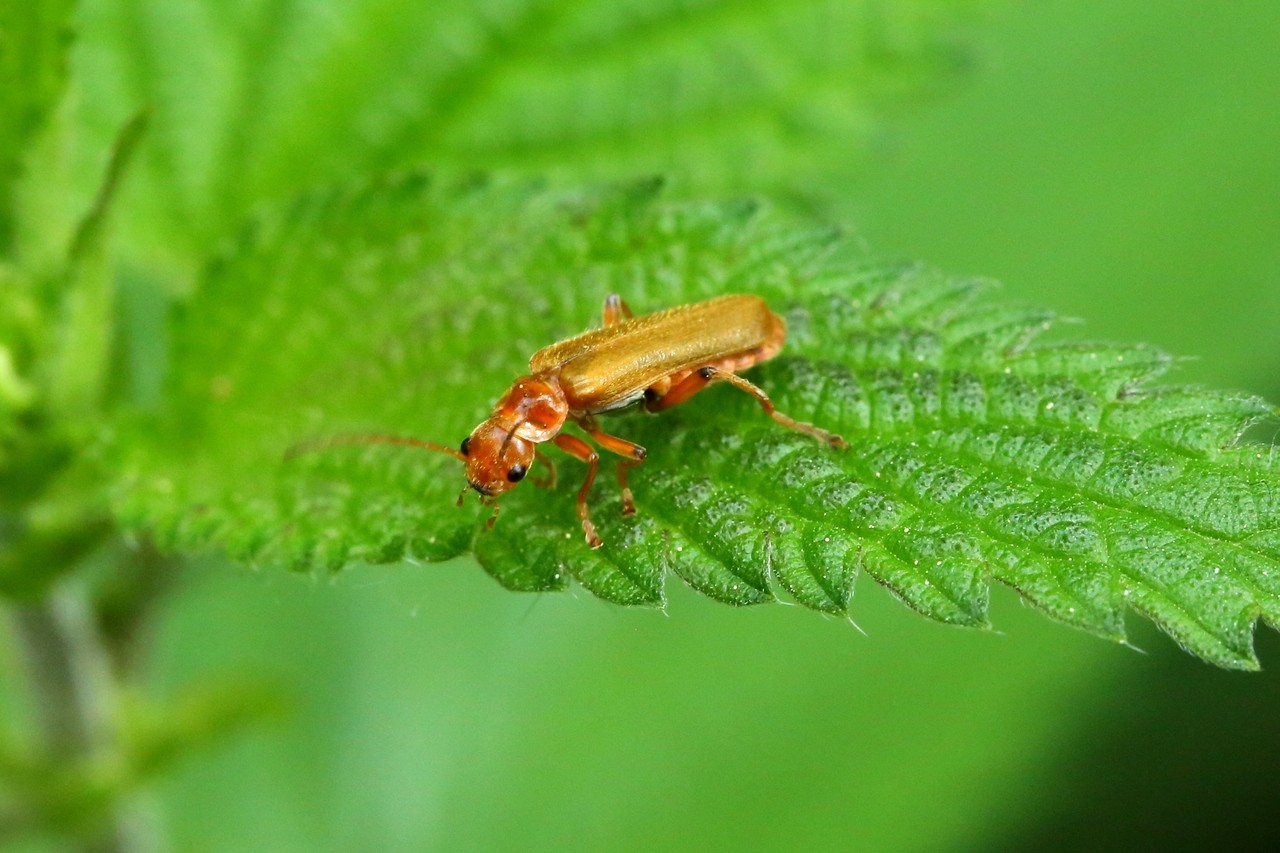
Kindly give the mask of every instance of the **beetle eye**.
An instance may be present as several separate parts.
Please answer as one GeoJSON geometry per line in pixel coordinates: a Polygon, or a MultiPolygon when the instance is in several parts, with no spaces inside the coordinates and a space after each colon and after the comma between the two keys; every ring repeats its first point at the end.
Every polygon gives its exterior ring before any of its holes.
{"type": "Polygon", "coordinates": [[[518,464],[509,469],[507,473],[507,479],[512,482],[518,482],[523,479],[527,471],[526,465],[518,464]]]}
{"type": "Polygon", "coordinates": [[[460,451],[464,457],[469,455],[470,437],[469,435],[468,437],[464,438],[462,442],[460,447],[460,451]]]}

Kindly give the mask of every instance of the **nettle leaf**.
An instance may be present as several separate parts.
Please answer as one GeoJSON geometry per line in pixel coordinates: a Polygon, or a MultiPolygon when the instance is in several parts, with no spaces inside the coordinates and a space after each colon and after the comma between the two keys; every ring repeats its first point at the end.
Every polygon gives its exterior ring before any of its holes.
{"type": "Polygon", "coordinates": [[[141,0],[86,0],[82,72],[86,127],[113,127],[144,104],[155,109],[155,125],[127,230],[129,244],[171,254],[178,248],[203,252],[263,198],[289,198],[305,187],[424,162],[468,169],[524,169],[566,176],[576,182],[676,171],[691,186],[705,192],[822,187],[834,173],[847,176],[886,107],[927,92],[968,63],[954,35],[982,0],[613,0],[586,3],[573,0],[287,0],[230,4],[220,0],[152,4],[141,0]]]}
{"type": "Polygon", "coordinates": [[[828,614],[848,613],[857,574],[865,572],[933,620],[985,626],[990,583],[1007,583],[1055,619],[1121,641],[1127,608],[1145,614],[1191,651],[1222,666],[1253,668],[1252,629],[1258,616],[1280,625],[1280,468],[1273,448],[1237,444],[1244,425],[1273,411],[1255,397],[1149,384],[1170,362],[1151,347],[1041,341],[1052,315],[980,301],[984,282],[859,259],[830,231],[788,225],[748,204],[664,203],[653,184],[579,193],[408,175],[308,197],[285,211],[262,217],[216,261],[178,321],[166,410],[121,427],[131,475],[119,507],[128,524],[150,528],[167,548],[220,546],[241,560],[331,572],[356,561],[443,560],[469,551],[505,587],[537,591],[565,589],[573,580],[610,602],[661,606],[668,574],[718,600],[745,606],[786,597],[828,614]],[[454,509],[463,481],[457,460],[404,447],[340,447],[284,460],[285,450],[300,440],[353,432],[393,433],[453,444],[468,433],[540,346],[597,324],[602,298],[614,291],[642,312],[733,291],[759,294],[786,317],[790,335],[783,355],[749,372],[786,413],[842,433],[852,447],[840,453],[774,424],[743,393],[717,386],[663,415],[629,414],[610,422],[611,431],[648,446],[649,460],[630,475],[639,512],[625,519],[607,466],[590,498],[605,547],[588,549],[573,510],[583,466],[558,453],[560,483],[551,493],[526,483],[503,498],[501,518],[490,532],[473,497],[454,509]]]}
{"type": "Polygon", "coordinates": [[[16,184],[22,175],[27,147],[60,98],[66,79],[66,61],[71,38],[70,20],[75,8],[73,0],[0,0],[0,258],[10,252],[15,228],[13,205],[16,184]]]}

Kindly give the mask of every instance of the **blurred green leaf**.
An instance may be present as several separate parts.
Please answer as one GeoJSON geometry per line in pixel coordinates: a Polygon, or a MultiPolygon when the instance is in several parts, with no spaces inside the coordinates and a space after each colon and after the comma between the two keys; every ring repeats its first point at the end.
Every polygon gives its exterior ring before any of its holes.
{"type": "Polygon", "coordinates": [[[113,126],[143,105],[155,108],[156,127],[128,232],[131,244],[181,265],[210,249],[261,199],[287,199],[305,187],[424,162],[447,167],[532,170],[577,180],[674,173],[699,191],[776,189],[789,194],[821,195],[826,179],[858,167],[879,113],[944,81],[967,62],[953,35],[983,0],[821,0],[800,4],[779,0],[633,0],[585,3],[574,0],[273,0],[249,4],[202,0],[175,5],[144,0],[88,0],[82,69],[87,127],[113,126]]]}
{"type": "MultiPolygon", "coordinates": [[[[22,427],[17,417],[34,403],[37,393],[29,373],[31,352],[39,322],[31,275],[16,264],[15,252],[17,188],[25,173],[30,144],[60,99],[65,86],[72,17],[76,4],[70,0],[34,3],[23,0],[0,0],[0,472],[16,453],[22,427]]],[[[5,519],[0,516],[0,550],[3,546],[5,519]]]]}
{"type": "Polygon", "coordinates": [[[0,595],[28,597],[46,591],[47,584],[70,569],[112,532],[103,510],[103,481],[111,479],[98,470],[94,454],[79,452],[96,441],[105,421],[103,414],[112,377],[112,348],[116,341],[116,299],[113,258],[108,248],[108,228],[125,172],[146,127],[146,114],[137,114],[120,129],[95,200],[82,217],[56,275],[43,276],[38,287],[28,287],[32,280],[22,279],[10,298],[21,314],[6,332],[13,332],[12,345],[0,337],[0,595]],[[13,351],[22,355],[29,381],[14,369],[13,351]],[[36,301],[50,302],[40,311],[36,301]]]}
{"type": "Polygon", "coordinates": [[[0,0],[0,258],[11,252],[15,223],[14,199],[16,184],[22,174],[26,148],[60,98],[66,81],[67,57],[72,35],[70,20],[76,6],[75,0],[0,0]]]}
{"type": "Polygon", "coordinates": [[[211,679],[186,689],[171,702],[159,705],[136,699],[127,707],[124,751],[127,756],[131,785],[151,779],[194,751],[206,748],[249,727],[286,719],[292,710],[292,702],[277,684],[238,678],[211,679]]]}
{"type": "Polygon", "coordinates": [[[67,250],[65,274],[57,290],[58,320],[44,368],[47,404],[52,415],[78,426],[101,410],[108,384],[115,330],[116,295],[114,284],[114,267],[107,247],[108,227],[115,212],[118,193],[149,121],[146,113],[137,113],[122,126],[111,149],[109,160],[93,203],[81,219],[67,250]]]}
{"type": "Polygon", "coordinates": [[[0,842],[7,844],[32,835],[85,842],[97,836],[121,800],[183,758],[255,725],[283,717],[291,706],[275,685],[239,680],[203,684],[185,691],[174,702],[158,707],[133,696],[123,710],[125,737],[117,749],[101,749],[73,761],[64,756],[31,755],[12,747],[0,746],[0,842]]]}
{"type": "Polygon", "coordinates": [[[668,572],[721,602],[754,605],[784,595],[825,613],[847,613],[857,570],[863,569],[925,615],[947,622],[985,626],[989,581],[1007,583],[1055,618],[1105,637],[1123,640],[1126,608],[1143,612],[1194,653],[1223,666],[1253,667],[1252,630],[1258,615],[1280,624],[1280,465],[1272,449],[1235,443],[1245,424],[1272,411],[1256,398],[1184,388],[1149,388],[1169,360],[1150,347],[1038,342],[1052,315],[974,301],[985,286],[918,267],[887,266],[843,251],[834,233],[785,224],[747,204],[667,204],[649,183],[607,192],[540,190],[530,185],[438,180],[410,174],[307,197],[279,214],[264,216],[216,263],[180,321],[166,413],[126,427],[131,477],[119,508],[127,524],[154,527],[165,547],[222,546],[239,559],[335,570],[351,563],[448,558],[470,549],[501,583],[519,590],[563,590],[572,579],[611,602],[662,605],[668,572]],[[621,292],[641,312],[727,292],[759,293],[786,317],[791,331],[785,355],[751,372],[784,411],[842,433],[853,448],[837,453],[771,423],[744,394],[720,387],[661,417],[631,416],[611,429],[649,447],[649,459],[632,477],[639,514],[623,520],[613,484],[597,487],[591,505],[606,546],[587,549],[572,510],[577,463],[565,463],[554,495],[526,485],[510,494],[494,532],[477,535],[484,513],[451,506],[462,480],[452,459],[394,447],[337,448],[284,462],[283,451],[300,439],[350,432],[396,433],[450,443],[468,433],[537,347],[592,325],[608,292],[621,292]]]}

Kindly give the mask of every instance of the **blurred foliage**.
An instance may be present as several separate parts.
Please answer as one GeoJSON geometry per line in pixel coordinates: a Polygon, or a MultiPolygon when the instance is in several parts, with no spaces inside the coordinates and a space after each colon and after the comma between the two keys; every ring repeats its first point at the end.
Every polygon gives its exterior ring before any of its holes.
{"type": "Polygon", "coordinates": [[[846,194],[843,206],[879,251],[927,259],[945,269],[994,276],[1018,298],[1050,306],[1070,317],[1084,318],[1089,336],[1150,341],[1181,357],[1174,370],[1182,381],[1250,388],[1274,400],[1280,390],[1280,202],[1274,189],[1280,185],[1280,111],[1274,108],[1280,73],[1275,48],[1280,6],[1267,3],[1242,4],[1223,15],[1189,0],[1077,3],[1049,0],[1032,4],[1007,4],[979,83],[958,96],[896,118],[900,130],[867,180],[846,194]]]}
{"type": "Polygon", "coordinates": [[[115,275],[107,235],[116,194],[146,124],[141,113],[125,124],[115,141],[97,195],[76,226],[57,269],[17,272],[11,300],[16,315],[5,330],[10,337],[0,342],[0,373],[9,371],[10,404],[0,406],[0,418],[10,415],[8,426],[0,419],[0,592],[13,597],[37,598],[112,532],[104,503],[108,474],[99,467],[96,453],[83,452],[99,443],[114,378],[112,352],[115,341],[115,275]]]}
{"type": "Polygon", "coordinates": [[[673,176],[700,193],[753,190],[824,198],[823,184],[858,167],[877,112],[938,85],[966,62],[953,34],[982,0],[819,0],[798,5],[788,0],[629,0],[603,3],[568,0],[343,0],[271,0],[253,3],[200,0],[177,6],[145,0],[86,0],[78,78],[85,87],[84,126],[109,128],[143,105],[156,108],[156,126],[124,227],[131,248],[190,270],[263,199],[287,199],[305,187],[421,163],[470,169],[520,169],[573,180],[628,179],[654,171],[673,176]]]}
{"type": "Polygon", "coordinates": [[[7,845],[39,831],[51,831],[64,842],[92,843],[114,805],[175,766],[177,762],[250,726],[282,718],[289,703],[274,686],[240,681],[206,683],[161,706],[148,705],[135,696],[121,712],[123,748],[88,759],[68,760],[66,756],[46,756],[11,747],[0,752],[0,844],[7,845]]]}
{"type": "Polygon", "coordinates": [[[68,49],[72,38],[71,17],[75,7],[75,0],[53,0],[34,4],[23,0],[0,0],[0,259],[12,253],[15,227],[15,190],[25,170],[28,146],[60,99],[66,78],[68,49]]]}
{"type": "MultiPolygon", "coordinates": [[[[1280,308],[1277,147],[1274,5],[1009,3],[995,16],[987,74],[967,94],[908,125],[916,147],[866,173],[866,145],[887,146],[878,116],[942,83],[968,59],[952,37],[975,3],[927,2],[566,2],[409,3],[392,0],[167,3],[89,0],[80,11],[70,100],[53,110],[67,34],[64,4],[0,3],[5,22],[36,9],[39,51],[16,53],[0,38],[0,105],[24,118],[0,129],[0,185],[9,253],[0,263],[0,462],[7,499],[48,483],[74,523],[77,496],[96,493],[99,481],[45,476],[69,459],[95,461],[101,414],[54,424],[42,415],[45,350],[72,237],[92,206],[121,126],[145,107],[155,119],[117,208],[110,360],[105,399],[159,403],[174,299],[189,293],[201,268],[263,201],[280,210],[307,188],[414,163],[539,171],[560,183],[670,173],[678,197],[760,191],[793,204],[840,211],[896,252],[1012,280],[1016,294],[1090,317],[1095,332],[1211,356],[1180,375],[1278,393],[1273,319],[1280,308]]],[[[215,565],[162,624],[148,689],[170,692],[224,669],[261,671],[289,686],[304,711],[286,734],[246,740],[202,765],[181,765],[162,793],[178,849],[414,849],[493,845],[563,849],[650,843],[657,827],[684,846],[927,848],[1051,843],[1155,839],[1270,840],[1265,742],[1277,710],[1270,673],[1249,680],[1191,667],[1140,625],[1132,631],[1156,662],[1053,628],[997,599],[997,623],[1018,637],[948,632],[908,618],[873,586],[859,595],[858,620],[874,639],[862,642],[841,623],[708,607],[674,587],[669,620],[561,599],[502,596],[466,571],[354,570],[338,586],[310,589],[283,572],[253,579],[215,565]]],[[[0,714],[14,714],[14,657],[0,653],[0,714]]],[[[592,316],[595,294],[564,306],[558,325],[592,316]]],[[[501,523],[537,523],[564,508],[549,502],[501,523]]],[[[0,549],[14,530],[12,505],[0,505],[0,549]]],[[[59,571],[86,548],[41,553],[59,571]]],[[[550,325],[502,341],[537,347],[550,325]]],[[[726,407],[734,423],[757,413],[726,407]]]]}

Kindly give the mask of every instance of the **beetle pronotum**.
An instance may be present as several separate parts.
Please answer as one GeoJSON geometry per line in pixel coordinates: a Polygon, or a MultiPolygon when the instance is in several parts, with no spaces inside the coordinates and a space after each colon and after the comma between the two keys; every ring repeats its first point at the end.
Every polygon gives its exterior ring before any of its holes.
{"type": "Polygon", "coordinates": [[[599,446],[621,457],[617,467],[624,516],[636,512],[627,479],[628,469],[645,461],[646,448],[601,430],[595,416],[642,402],[647,411],[657,412],[684,402],[713,382],[725,382],[753,396],[767,415],[782,425],[841,449],[847,445],[838,435],[780,413],[763,390],[736,373],[774,356],[784,344],[785,324],[759,296],[728,295],[635,317],[621,297],[612,293],[604,302],[602,327],[545,347],[530,358],[530,374],[517,379],[486,419],[464,439],[459,450],[423,440],[383,435],[341,436],[309,446],[343,444],[397,444],[446,453],[465,463],[467,483],[497,510],[496,498],[522,481],[536,459],[548,467],[548,483],[554,483],[554,466],[535,446],[548,441],[587,464],[587,474],[577,495],[576,508],[587,543],[594,549],[602,544],[591,518],[586,500],[597,473],[599,454],[585,440],[562,431],[567,421],[573,421],[599,446]]]}

